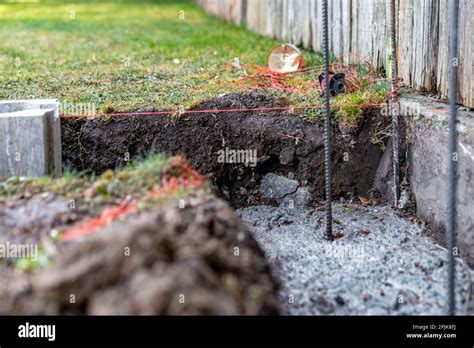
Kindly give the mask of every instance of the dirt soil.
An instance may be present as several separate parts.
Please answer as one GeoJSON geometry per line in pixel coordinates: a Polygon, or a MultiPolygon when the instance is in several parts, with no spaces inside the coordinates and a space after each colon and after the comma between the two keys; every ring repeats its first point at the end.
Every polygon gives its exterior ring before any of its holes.
{"type": "Polygon", "coordinates": [[[279,287],[272,276],[262,252],[246,226],[241,222],[227,203],[211,198],[197,196],[187,198],[183,209],[176,200],[125,221],[116,221],[103,230],[78,241],[63,246],[52,264],[35,275],[19,274],[0,265],[2,284],[0,288],[0,313],[9,314],[219,314],[227,315],[248,314],[279,314],[279,309],[276,296],[279,287]]]}
{"type": "MultiPolygon", "coordinates": [[[[278,302],[279,282],[274,278],[262,251],[247,228],[224,201],[202,196],[188,197],[184,210],[174,201],[118,221],[78,241],[46,244],[48,254],[54,255],[52,264],[38,273],[23,273],[0,262],[0,277],[5,280],[0,287],[0,313],[17,314],[275,314],[282,312],[278,302]]],[[[264,204],[277,204],[274,193],[267,195],[258,192],[262,179],[270,174],[290,178],[306,190],[295,189],[294,195],[319,200],[323,198],[324,177],[323,126],[321,122],[304,120],[300,115],[279,111],[266,112],[241,112],[193,114],[176,117],[160,116],[106,117],[91,119],[62,119],[62,137],[63,161],[65,168],[97,174],[116,168],[154,152],[185,155],[200,173],[208,176],[215,192],[236,207],[264,204]],[[218,160],[218,150],[255,150],[259,159],[255,167],[239,163],[223,163],[218,160]]],[[[357,130],[352,135],[341,131],[337,124],[333,124],[333,190],[335,197],[365,195],[370,189],[383,151],[370,140],[374,133],[386,127],[388,123],[376,110],[369,110],[357,130]]],[[[85,213],[77,210],[72,214],[68,209],[68,199],[42,194],[27,199],[23,202],[6,202],[0,213],[5,218],[0,226],[0,242],[23,243],[37,243],[48,240],[48,233],[58,225],[69,225],[82,219],[85,213]]],[[[287,100],[275,99],[258,90],[243,94],[228,94],[196,106],[194,110],[288,106],[287,100]]]]}
{"type": "Polygon", "coordinates": [[[34,195],[30,198],[23,197],[19,199],[13,198],[5,204],[0,204],[0,244],[5,245],[7,242],[11,244],[39,244],[44,240],[53,229],[70,226],[80,221],[92,213],[81,207],[71,210],[70,203],[65,197],[61,197],[48,192],[43,193],[34,195]]]}
{"type": "MultiPolygon", "coordinates": [[[[324,197],[323,132],[323,123],[318,121],[312,122],[299,117],[298,112],[289,115],[287,111],[262,112],[241,112],[194,114],[185,114],[178,118],[166,116],[128,116],[88,119],[62,119],[62,134],[63,162],[66,168],[82,171],[99,173],[107,169],[123,166],[129,160],[154,152],[164,152],[170,154],[183,154],[202,175],[209,175],[214,191],[237,207],[262,203],[256,193],[261,179],[265,174],[272,173],[294,178],[309,188],[311,196],[315,201],[324,197]],[[227,148],[233,150],[257,150],[258,163],[255,167],[232,163],[221,164],[218,160],[218,151],[227,148]]],[[[377,110],[366,110],[364,120],[355,134],[342,134],[337,124],[333,124],[333,196],[366,194],[372,187],[373,179],[382,154],[380,146],[372,143],[371,138],[376,131],[384,128],[388,123],[377,110]]],[[[273,99],[260,90],[255,90],[248,93],[224,95],[196,106],[194,110],[288,106],[288,101],[281,99],[273,99]]]]}

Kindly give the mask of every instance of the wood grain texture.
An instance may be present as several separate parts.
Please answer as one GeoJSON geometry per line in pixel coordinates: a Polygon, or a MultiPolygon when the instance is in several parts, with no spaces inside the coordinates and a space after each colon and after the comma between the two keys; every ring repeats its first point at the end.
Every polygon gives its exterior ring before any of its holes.
{"type": "Polygon", "coordinates": [[[459,24],[459,57],[460,61],[459,70],[459,84],[458,88],[461,93],[457,96],[462,104],[467,105],[474,106],[474,18],[473,20],[474,12],[474,2],[471,0],[460,0],[459,24]]]}
{"type": "Polygon", "coordinates": [[[233,22],[237,24],[242,24],[244,17],[243,9],[244,11],[244,0],[195,0],[198,4],[206,10],[206,12],[219,17],[227,21],[233,22]]]}
{"type": "MultiPolygon", "coordinates": [[[[398,74],[404,84],[419,90],[437,92],[443,97],[448,96],[449,46],[449,21],[448,0],[397,0],[397,34],[399,43],[397,52],[398,74]]],[[[225,20],[241,23],[245,20],[248,28],[262,34],[317,51],[322,49],[322,39],[321,0],[196,0],[207,11],[225,20]]],[[[331,53],[336,56],[350,52],[356,53],[370,59],[376,69],[386,65],[387,42],[390,32],[390,0],[330,0],[328,12],[330,33],[329,46],[331,53]]],[[[459,103],[474,108],[474,0],[459,0],[459,103]]]]}

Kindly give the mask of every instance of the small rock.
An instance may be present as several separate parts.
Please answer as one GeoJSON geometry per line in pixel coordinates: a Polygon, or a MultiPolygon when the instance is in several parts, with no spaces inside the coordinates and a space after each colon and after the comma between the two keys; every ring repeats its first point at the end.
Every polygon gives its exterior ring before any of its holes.
{"type": "Polygon", "coordinates": [[[279,159],[281,164],[284,165],[290,165],[293,163],[295,156],[295,150],[292,148],[285,148],[280,152],[279,159]]]}
{"type": "Polygon", "coordinates": [[[289,194],[295,193],[299,185],[296,180],[291,180],[287,178],[271,173],[264,176],[261,183],[260,190],[262,194],[262,198],[271,199],[280,199],[289,194]]]}

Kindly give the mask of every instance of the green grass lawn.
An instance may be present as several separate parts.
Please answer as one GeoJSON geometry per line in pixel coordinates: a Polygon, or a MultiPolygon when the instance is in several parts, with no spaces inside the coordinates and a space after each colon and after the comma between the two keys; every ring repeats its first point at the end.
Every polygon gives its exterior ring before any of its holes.
{"type": "MultiPolygon", "coordinates": [[[[0,99],[56,98],[67,103],[94,103],[98,112],[129,111],[157,109],[177,109],[182,106],[187,107],[225,92],[229,92],[245,88],[232,82],[238,76],[225,64],[233,62],[237,56],[243,64],[266,65],[268,52],[278,42],[250,32],[241,27],[220,21],[205,14],[200,8],[188,1],[157,0],[153,1],[45,1],[26,3],[0,2],[0,99]]],[[[311,65],[316,59],[314,53],[304,52],[306,61],[311,65]]]]}

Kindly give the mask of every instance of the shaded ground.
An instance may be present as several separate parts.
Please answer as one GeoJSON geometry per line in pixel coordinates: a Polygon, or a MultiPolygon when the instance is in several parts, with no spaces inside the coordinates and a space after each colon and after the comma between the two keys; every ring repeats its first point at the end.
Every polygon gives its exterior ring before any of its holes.
{"type": "MultiPolygon", "coordinates": [[[[314,200],[322,198],[324,177],[323,155],[323,124],[318,121],[308,121],[301,118],[297,111],[294,115],[284,111],[269,111],[265,112],[233,112],[214,114],[186,114],[180,117],[156,116],[142,116],[87,119],[62,119],[63,160],[67,168],[82,171],[94,171],[99,173],[107,169],[123,166],[127,160],[153,152],[163,152],[171,154],[184,154],[200,173],[209,176],[215,192],[237,206],[260,203],[257,190],[261,177],[270,172],[291,175],[308,186],[314,200]],[[225,149],[257,151],[258,161],[256,166],[240,163],[220,163],[218,152],[225,149]]],[[[341,123],[333,123],[333,191],[335,196],[365,194],[370,190],[382,153],[383,141],[376,135],[386,128],[388,120],[380,115],[379,109],[364,110],[364,116],[350,133],[339,129],[341,123]]],[[[255,90],[248,93],[227,94],[199,105],[195,110],[289,106],[288,101],[271,97],[263,91],[255,90]]]]}

